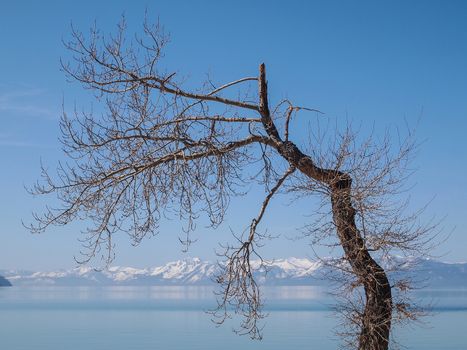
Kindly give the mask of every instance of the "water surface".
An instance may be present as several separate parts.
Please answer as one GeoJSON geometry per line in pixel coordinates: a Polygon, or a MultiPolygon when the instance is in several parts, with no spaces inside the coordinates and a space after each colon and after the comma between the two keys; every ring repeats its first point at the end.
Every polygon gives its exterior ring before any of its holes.
{"type": "MultiPolygon", "coordinates": [[[[237,326],[235,320],[218,328],[210,321],[211,317],[206,311],[216,306],[211,287],[72,287],[53,287],[31,288],[22,287],[0,288],[0,348],[7,350],[55,350],[110,349],[114,350],[185,349],[201,350],[266,349],[270,350],[287,349],[336,349],[339,343],[333,333],[337,323],[330,308],[332,301],[323,290],[315,287],[271,287],[266,290],[266,310],[269,314],[264,323],[264,339],[260,342],[236,335],[231,328],[237,326]]],[[[433,304],[433,315],[425,319],[426,323],[395,330],[397,340],[409,349],[418,350],[467,350],[467,291],[424,291],[417,296],[433,304]]]]}

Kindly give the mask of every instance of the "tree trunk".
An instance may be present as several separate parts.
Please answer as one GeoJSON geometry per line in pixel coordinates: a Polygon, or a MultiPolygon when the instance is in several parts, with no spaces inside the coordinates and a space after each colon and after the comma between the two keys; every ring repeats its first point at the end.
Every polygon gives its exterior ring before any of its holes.
{"type": "Polygon", "coordinates": [[[352,205],[351,196],[352,181],[349,175],[336,170],[324,169],[315,165],[310,157],[302,153],[294,143],[282,140],[270,114],[268,104],[266,74],[264,63],[260,66],[259,85],[259,111],[261,115],[263,125],[269,137],[273,140],[274,146],[281,155],[293,166],[309,177],[330,187],[333,220],[337,230],[337,234],[344,251],[346,259],[350,264],[354,273],[365,290],[366,302],[360,322],[361,331],[358,341],[358,350],[388,350],[392,313],[392,303],[391,288],[385,271],[370,255],[363,239],[355,224],[355,210],[352,205]]]}
{"type": "Polygon", "coordinates": [[[339,181],[333,186],[331,198],[332,205],[333,219],[336,226],[338,235],[346,257],[359,281],[364,287],[366,299],[366,303],[361,320],[361,329],[359,339],[359,350],[388,350],[391,323],[392,303],[391,288],[386,274],[383,268],[376,263],[369,253],[362,237],[355,224],[355,211],[352,206],[350,194],[351,190],[351,180],[347,179],[343,181],[339,181]]]}

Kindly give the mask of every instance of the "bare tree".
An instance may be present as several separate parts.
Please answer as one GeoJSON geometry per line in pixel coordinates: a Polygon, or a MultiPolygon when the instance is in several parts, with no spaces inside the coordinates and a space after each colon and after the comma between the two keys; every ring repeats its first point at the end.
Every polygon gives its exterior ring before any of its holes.
{"type": "Polygon", "coordinates": [[[182,241],[188,245],[195,220],[205,212],[213,228],[222,223],[231,196],[241,195],[242,183],[258,182],[264,184],[267,192],[258,214],[252,219],[248,230],[237,238],[239,244],[225,247],[218,282],[221,287],[216,315],[222,323],[231,307],[243,316],[242,330],[254,338],[261,337],[258,321],[263,317],[261,296],[251,263],[253,257],[259,257],[258,245],[263,237],[257,230],[272,198],[279,192],[300,196],[319,195],[322,205],[310,210],[316,220],[305,226],[304,231],[313,244],[322,244],[341,248],[342,258],[331,261],[346,301],[340,309],[345,320],[342,332],[351,348],[379,350],[388,348],[392,321],[416,317],[418,311],[409,305],[404,295],[409,285],[403,281],[390,281],[382,263],[391,252],[423,253],[430,227],[417,225],[417,213],[407,216],[399,202],[414,145],[410,136],[393,148],[389,137],[381,141],[368,138],[360,143],[358,135],[345,122],[325,137],[317,132],[310,134],[309,144],[300,148],[292,139],[289,126],[298,111],[320,113],[313,109],[297,106],[288,100],[279,101],[274,107],[270,106],[265,65],[261,63],[258,75],[218,85],[209,80],[195,90],[186,88],[176,73],[163,70],[163,49],[169,39],[159,25],[144,24],[144,34],[131,43],[126,41],[124,20],[114,35],[103,37],[95,27],[87,36],[73,29],[72,40],[65,45],[73,56],[72,62],[61,64],[68,77],[94,92],[106,111],[101,115],[75,111],[71,117],[64,113],[61,120],[62,144],[71,162],[60,165],[54,176],[43,169],[43,179],[32,191],[39,194],[55,194],[62,205],[58,208],[47,208],[30,227],[35,232],[41,232],[51,225],[64,225],[76,219],[87,218],[92,224],[85,232],[85,263],[105,251],[109,262],[113,256],[112,236],[117,232],[126,232],[135,243],[156,232],[162,215],[175,213],[185,220],[186,238],[182,241]],[[237,87],[237,97],[231,99],[227,91],[237,87]],[[250,93],[252,83],[258,85],[250,93]]]}

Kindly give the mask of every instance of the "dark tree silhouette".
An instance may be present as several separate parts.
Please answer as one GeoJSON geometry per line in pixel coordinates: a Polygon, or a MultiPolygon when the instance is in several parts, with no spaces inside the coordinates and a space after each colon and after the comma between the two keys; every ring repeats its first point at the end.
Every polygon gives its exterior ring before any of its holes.
{"type": "Polygon", "coordinates": [[[29,228],[39,233],[51,225],[64,225],[74,220],[85,218],[94,223],[84,232],[86,249],[83,263],[105,252],[109,262],[113,256],[112,236],[117,232],[126,232],[136,244],[146,235],[156,233],[161,216],[174,211],[186,222],[186,244],[191,243],[189,234],[199,214],[205,213],[214,229],[222,222],[231,196],[239,195],[242,183],[259,182],[265,185],[268,194],[245,234],[238,237],[238,245],[225,247],[218,281],[221,289],[215,314],[222,323],[232,308],[244,317],[240,328],[255,339],[261,337],[257,323],[262,317],[262,299],[251,262],[252,257],[259,256],[257,249],[262,236],[257,230],[270,201],[279,191],[300,196],[319,195],[322,206],[308,208],[317,220],[305,226],[305,233],[313,243],[342,247],[342,257],[330,262],[334,269],[345,301],[339,309],[344,319],[342,333],[348,346],[360,349],[384,350],[388,348],[392,321],[415,318],[419,311],[407,301],[408,281],[389,280],[388,275],[395,266],[389,264],[386,272],[382,264],[392,251],[421,255],[431,239],[427,234],[433,227],[417,225],[417,214],[405,215],[405,205],[399,202],[414,145],[411,135],[393,148],[390,137],[377,141],[371,136],[361,142],[346,122],[339,125],[326,136],[312,134],[308,145],[300,146],[292,140],[289,125],[298,111],[320,113],[313,109],[297,106],[287,99],[270,106],[265,65],[261,63],[257,76],[247,77],[218,86],[207,80],[197,91],[184,88],[177,74],[162,69],[163,51],[168,39],[159,25],[144,24],[144,35],[128,43],[125,38],[125,25],[123,21],[113,36],[103,37],[95,27],[87,36],[73,29],[72,40],[65,45],[73,56],[71,63],[62,63],[63,69],[70,78],[96,93],[96,99],[106,107],[103,115],[75,111],[71,118],[65,112],[60,123],[64,150],[71,161],[60,165],[55,176],[43,169],[43,180],[33,189],[33,193],[57,195],[61,204],[60,208],[47,208],[29,228]],[[257,88],[241,93],[240,86],[257,84],[257,88]],[[238,96],[232,99],[227,92],[234,87],[238,88],[238,96]],[[253,177],[246,169],[257,169],[253,177]]]}

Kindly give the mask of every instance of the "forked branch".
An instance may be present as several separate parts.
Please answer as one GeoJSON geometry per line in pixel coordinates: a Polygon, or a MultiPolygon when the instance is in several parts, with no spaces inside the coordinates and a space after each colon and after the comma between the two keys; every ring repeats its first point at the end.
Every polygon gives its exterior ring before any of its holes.
{"type": "Polygon", "coordinates": [[[102,245],[109,253],[102,256],[107,264],[112,260],[113,234],[124,232],[137,244],[146,236],[157,234],[161,218],[174,215],[187,226],[181,228],[187,236],[195,229],[195,220],[206,213],[211,227],[216,228],[222,223],[231,197],[242,195],[241,186],[259,182],[267,188],[276,177],[276,184],[268,191],[258,214],[248,226],[246,239],[239,237],[236,245],[228,245],[222,255],[221,272],[217,280],[221,287],[216,319],[222,323],[232,310],[243,316],[242,331],[254,338],[262,337],[258,322],[263,316],[261,294],[254,273],[264,261],[256,250],[261,235],[256,231],[272,198],[290,179],[288,189],[302,196],[320,195],[322,205],[310,210],[319,217],[309,228],[312,242],[329,241],[331,246],[340,246],[344,254],[337,269],[345,270],[352,278],[342,280],[347,287],[347,318],[358,331],[352,333],[355,347],[361,350],[387,350],[392,321],[396,317],[411,318],[414,314],[403,300],[394,304],[392,290],[398,286],[403,290],[407,284],[390,282],[381,260],[392,251],[422,252],[433,226],[415,225],[417,214],[404,216],[389,196],[400,195],[401,183],[405,180],[413,144],[404,142],[397,153],[391,154],[388,139],[380,145],[370,137],[358,146],[356,134],[346,125],[337,125],[329,143],[318,137],[309,142],[309,150],[291,141],[290,121],[295,113],[301,110],[322,113],[315,109],[299,107],[285,99],[274,108],[269,100],[265,64],[260,64],[258,77],[246,77],[217,86],[205,83],[198,89],[186,88],[175,73],[161,69],[164,47],[169,40],[160,27],[144,24],[144,35],[133,45],[125,41],[125,25],[122,21],[116,34],[107,40],[94,28],[88,38],[73,29],[71,42],[65,44],[72,54],[72,63],[62,63],[67,75],[97,93],[97,98],[104,103],[105,112],[99,115],[76,111],[70,119],[64,112],[61,123],[62,143],[69,162],[59,165],[55,177],[43,170],[43,181],[32,190],[37,194],[55,194],[60,204],[57,208],[47,208],[29,228],[37,233],[52,225],[64,225],[83,218],[88,220],[90,226],[84,230],[85,262],[97,256],[102,245]],[[231,88],[242,88],[256,81],[258,92],[238,94],[236,98],[228,97],[231,88]],[[277,119],[285,116],[285,124],[278,129],[277,119]],[[259,259],[259,266],[251,260],[253,256],[259,259]],[[255,171],[258,176],[249,176],[249,170],[255,171]],[[363,290],[363,294],[356,297],[354,292],[363,290]],[[289,169],[279,177],[285,167],[289,169]]]}

